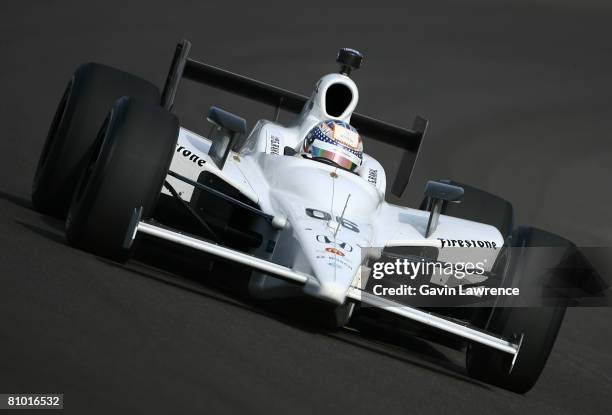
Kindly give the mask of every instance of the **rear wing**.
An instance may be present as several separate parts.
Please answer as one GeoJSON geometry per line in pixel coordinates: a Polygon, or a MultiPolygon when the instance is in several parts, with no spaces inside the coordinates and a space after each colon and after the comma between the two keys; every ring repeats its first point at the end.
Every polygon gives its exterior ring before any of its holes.
{"type": "MultiPolygon", "coordinates": [[[[237,74],[192,59],[188,57],[191,46],[191,42],[184,40],[177,45],[166,82],[162,94],[162,106],[170,111],[173,106],[174,101],[181,79],[184,78],[213,87],[275,107],[275,122],[281,109],[290,112],[299,114],[309,98],[306,96],[237,74]]],[[[361,134],[378,141],[403,149],[404,151],[396,177],[392,186],[391,192],[398,197],[402,195],[409,182],[428,123],[426,119],[417,116],[413,123],[412,129],[407,129],[375,119],[359,113],[352,113],[351,123],[361,134]]]]}

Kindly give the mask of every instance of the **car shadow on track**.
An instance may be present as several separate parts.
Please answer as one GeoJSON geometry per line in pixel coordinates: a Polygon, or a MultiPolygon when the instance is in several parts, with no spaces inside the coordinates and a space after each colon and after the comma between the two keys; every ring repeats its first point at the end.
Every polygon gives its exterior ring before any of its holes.
{"type": "Polygon", "coordinates": [[[463,365],[457,364],[446,355],[430,344],[426,341],[415,337],[399,342],[365,335],[361,334],[357,335],[351,331],[345,330],[344,331],[328,334],[332,337],[337,340],[351,345],[398,361],[402,363],[423,369],[460,381],[467,383],[486,390],[492,390],[489,386],[469,377],[463,365]]]}
{"type": "Polygon", "coordinates": [[[19,220],[15,220],[15,224],[16,223],[30,231],[38,235],[57,243],[66,244],[66,241],[63,232],[54,231],[32,224],[19,220]]]}
{"type": "MultiPolygon", "coordinates": [[[[37,225],[18,220],[14,221],[32,232],[57,242],[65,243],[65,239],[63,234],[65,226],[64,221],[51,217],[40,214],[41,221],[50,228],[54,230],[46,229],[37,225]]],[[[18,207],[35,212],[32,202],[26,198],[0,190],[0,199],[10,203],[18,207]]]]}
{"type": "Polygon", "coordinates": [[[0,190],[0,200],[4,200],[17,206],[27,209],[32,210],[33,208],[32,202],[28,199],[5,192],[0,190]]]}

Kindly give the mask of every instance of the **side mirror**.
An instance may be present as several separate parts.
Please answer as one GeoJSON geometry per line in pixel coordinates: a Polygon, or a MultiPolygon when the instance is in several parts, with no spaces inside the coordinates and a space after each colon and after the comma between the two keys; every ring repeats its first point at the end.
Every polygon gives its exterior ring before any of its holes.
{"type": "Polygon", "coordinates": [[[207,120],[213,124],[208,138],[210,139],[212,143],[209,151],[209,155],[218,168],[222,169],[227,159],[230,150],[240,135],[246,133],[246,121],[242,118],[214,106],[209,109],[207,120]]]}
{"type": "Polygon", "coordinates": [[[454,202],[458,203],[462,200],[464,193],[464,189],[461,187],[449,184],[447,180],[441,180],[439,181],[429,181],[427,182],[424,195],[431,199],[436,199],[450,202],[454,202]]]}
{"type": "Polygon", "coordinates": [[[427,197],[427,208],[430,212],[430,214],[426,230],[425,237],[429,237],[436,229],[438,224],[439,216],[442,210],[444,203],[451,202],[458,203],[462,200],[464,193],[464,189],[461,187],[452,185],[444,181],[428,181],[425,190],[425,197],[427,197]]]}

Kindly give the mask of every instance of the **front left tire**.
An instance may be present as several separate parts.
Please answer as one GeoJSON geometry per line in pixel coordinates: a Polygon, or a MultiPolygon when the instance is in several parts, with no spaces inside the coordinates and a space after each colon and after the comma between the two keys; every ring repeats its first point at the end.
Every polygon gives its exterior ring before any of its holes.
{"type": "Polygon", "coordinates": [[[121,261],[129,258],[129,252],[124,246],[125,237],[135,209],[142,208],[142,218],[150,217],[158,199],[174,153],[179,131],[179,122],[176,116],[160,107],[131,98],[123,97],[116,102],[99,132],[90,159],[83,171],[72,200],[66,224],[66,233],[69,244],[100,256],[121,261]]]}
{"type": "Polygon", "coordinates": [[[32,201],[35,209],[42,213],[62,219],[66,218],[71,199],[79,177],[87,161],[99,129],[108,111],[121,96],[129,96],[154,105],[160,105],[160,94],[158,88],[150,82],[129,73],[104,65],[93,63],[80,65],[73,75],[61,99],[50,127],[39,160],[32,185],[32,201]]]}

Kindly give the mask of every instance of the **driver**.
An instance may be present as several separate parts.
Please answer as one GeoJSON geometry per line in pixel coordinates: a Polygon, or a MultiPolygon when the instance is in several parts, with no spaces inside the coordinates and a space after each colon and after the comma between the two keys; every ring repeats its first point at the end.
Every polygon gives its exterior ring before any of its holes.
{"type": "Polygon", "coordinates": [[[363,144],[362,139],[355,128],[343,121],[327,120],[318,124],[309,131],[304,140],[300,150],[300,154],[313,159],[319,161],[353,172],[362,164],[363,156],[363,144]]]}

